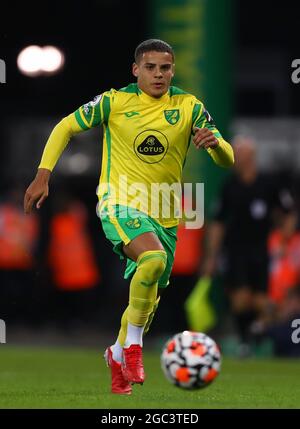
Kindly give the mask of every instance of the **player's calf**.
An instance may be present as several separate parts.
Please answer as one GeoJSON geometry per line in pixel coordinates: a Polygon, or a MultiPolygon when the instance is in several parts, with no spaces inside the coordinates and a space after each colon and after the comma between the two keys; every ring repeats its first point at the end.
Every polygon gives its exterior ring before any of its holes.
{"type": "Polygon", "coordinates": [[[129,382],[142,384],[145,378],[145,374],[143,365],[142,350],[142,341],[144,329],[156,303],[157,295],[158,281],[166,268],[167,256],[165,251],[158,250],[156,251],[147,251],[141,254],[137,261],[137,269],[132,279],[130,286],[130,293],[128,310],[127,315],[127,333],[124,345],[123,352],[124,359],[122,365],[122,371],[125,379],[129,382]]]}

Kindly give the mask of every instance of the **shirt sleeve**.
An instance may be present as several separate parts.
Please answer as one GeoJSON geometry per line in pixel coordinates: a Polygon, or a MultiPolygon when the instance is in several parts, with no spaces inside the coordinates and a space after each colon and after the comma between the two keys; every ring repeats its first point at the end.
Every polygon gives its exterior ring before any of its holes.
{"type": "Polygon", "coordinates": [[[201,128],[206,128],[210,130],[218,140],[218,146],[215,148],[208,148],[207,151],[212,158],[216,164],[222,167],[231,167],[234,163],[234,157],[233,150],[230,144],[226,141],[225,141],[220,132],[217,128],[215,124],[213,119],[203,104],[197,99],[193,108],[192,119],[192,128],[191,133],[194,134],[193,130],[195,126],[196,127],[201,128]]]}
{"type": "Polygon", "coordinates": [[[105,92],[102,94],[98,95],[91,101],[79,107],[73,114],[76,121],[82,130],[87,130],[102,124],[103,123],[107,124],[110,111],[111,97],[111,92],[105,92]]]}
{"type": "Polygon", "coordinates": [[[197,100],[194,106],[192,116],[192,132],[193,134],[193,129],[194,127],[203,128],[207,128],[211,131],[213,132],[217,139],[218,138],[222,138],[222,136],[219,130],[217,129],[213,119],[205,107],[201,102],[197,100]]]}

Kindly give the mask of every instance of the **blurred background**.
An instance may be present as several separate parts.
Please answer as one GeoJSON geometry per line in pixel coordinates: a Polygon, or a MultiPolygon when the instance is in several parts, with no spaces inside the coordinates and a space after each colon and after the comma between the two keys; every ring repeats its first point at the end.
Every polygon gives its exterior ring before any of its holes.
{"type": "MultiPolygon", "coordinates": [[[[284,5],[274,2],[227,0],[160,0],[150,1],[92,0],[84,4],[76,0],[60,2],[54,0],[39,6],[30,2],[17,4],[17,17],[13,8],[1,10],[0,45],[1,73],[0,95],[0,318],[6,322],[8,343],[26,343],[106,345],[116,337],[121,315],[128,299],[128,284],[123,278],[124,265],[113,252],[110,244],[105,238],[96,211],[96,188],[100,172],[102,129],[93,129],[73,139],[60,160],[51,179],[50,195],[41,210],[25,217],[22,210],[23,194],[34,176],[46,141],[52,129],[60,119],[111,87],[118,89],[134,81],[131,71],[135,47],[146,38],[161,38],[174,46],[176,57],[176,74],[174,84],[194,94],[204,102],[226,140],[234,144],[237,164],[232,171],[224,171],[215,166],[207,154],[195,152],[191,147],[185,170],[185,182],[205,182],[205,226],[200,230],[187,230],[180,224],[178,245],[172,279],[154,321],[146,343],[157,347],[168,336],[185,329],[206,331],[220,342],[225,353],[241,357],[267,355],[300,356],[299,345],[292,343],[291,321],[300,317],[300,236],[299,232],[300,88],[295,59],[300,58],[298,32],[300,9],[295,1],[287,0],[284,5]],[[40,47],[53,46],[41,59],[39,48],[23,51],[31,45],[40,47]]],[[[191,205],[196,196],[189,196],[191,205]]]]}

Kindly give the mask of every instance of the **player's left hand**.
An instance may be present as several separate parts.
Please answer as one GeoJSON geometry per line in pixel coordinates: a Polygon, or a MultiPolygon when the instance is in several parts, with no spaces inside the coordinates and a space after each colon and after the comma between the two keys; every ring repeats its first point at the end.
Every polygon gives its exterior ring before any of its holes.
{"type": "Polygon", "coordinates": [[[206,149],[210,147],[213,148],[217,147],[219,143],[213,132],[206,128],[202,128],[194,127],[193,130],[194,132],[193,143],[197,149],[204,148],[206,149]]]}

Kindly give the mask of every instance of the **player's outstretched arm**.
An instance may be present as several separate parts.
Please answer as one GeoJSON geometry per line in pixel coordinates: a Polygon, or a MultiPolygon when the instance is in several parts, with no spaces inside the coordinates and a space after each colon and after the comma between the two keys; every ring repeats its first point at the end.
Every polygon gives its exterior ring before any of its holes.
{"type": "Polygon", "coordinates": [[[71,114],[60,121],[54,128],[45,146],[40,164],[36,176],[25,192],[24,201],[24,210],[25,214],[29,214],[32,210],[34,204],[37,202],[36,207],[38,209],[40,208],[47,197],[49,192],[49,181],[51,173],[54,167],[71,137],[77,133],[83,131],[81,127],[77,123],[71,114]]]}
{"type": "Polygon", "coordinates": [[[37,201],[36,207],[39,209],[48,195],[49,186],[48,185],[51,173],[71,137],[78,133],[100,125],[103,121],[108,120],[110,109],[110,92],[106,92],[95,97],[94,100],[79,107],[76,111],[62,119],[54,128],[45,146],[40,164],[38,168],[38,172],[35,178],[26,191],[24,199],[24,209],[25,213],[30,213],[35,202],[37,201]],[[101,106],[105,100],[105,106],[101,106]]]}

